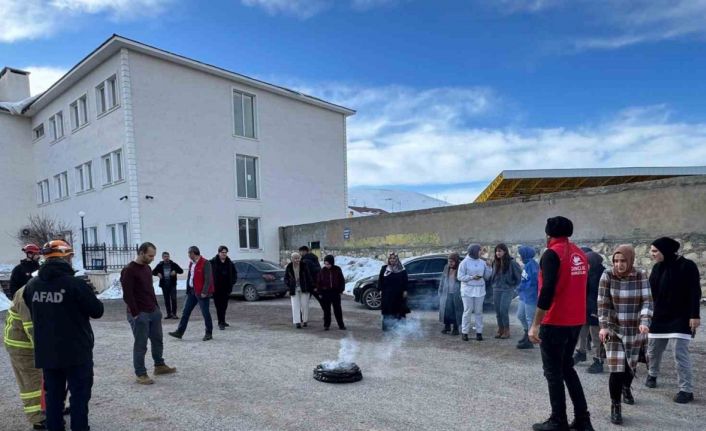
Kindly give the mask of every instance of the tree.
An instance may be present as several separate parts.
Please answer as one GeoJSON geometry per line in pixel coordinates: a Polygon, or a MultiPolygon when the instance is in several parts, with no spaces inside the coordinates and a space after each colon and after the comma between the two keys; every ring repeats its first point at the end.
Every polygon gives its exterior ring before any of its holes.
{"type": "Polygon", "coordinates": [[[18,231],[15,238],[21,246],[30,243],[40,246],[50,241],[56,239],[62,239],[72,244],[72,226],[65,222],[54,217],[45,214],[29,215],[27,225],[18,231]]]}

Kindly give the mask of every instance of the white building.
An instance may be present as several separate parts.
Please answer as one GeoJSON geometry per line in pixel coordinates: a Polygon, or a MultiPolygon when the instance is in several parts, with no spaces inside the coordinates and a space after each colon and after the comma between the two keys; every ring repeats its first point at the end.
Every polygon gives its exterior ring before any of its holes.
{"type": "MultiPolygon", "coordinates": [[[[120,36],[113,36],[80,62],[43,94],[20,105],[0,103],[0,193],[3,216],[0,220],[0,262],[13,263],[21,257],[17,243],[10,237],[24,225],[29,214],[45,213],[72,224],[75,249],[80,249],[81,238],[79,212],[85,212],[87,243],[136,244],[145,241],[155,242],[159,251],[168,250],[176,261],[185,262],[188,245],[198,245],[206,257],[214,256],[220,243],[229,246],[233,258],[263,258],[278,261],[279,226],[346,217],[346,118],[355,112],[337,105],[136,42],[120,36]]],[[[0,74],[0,102],[13,102],[29,98],[29,75],[25,72],[5,67],[0,74]]]]}

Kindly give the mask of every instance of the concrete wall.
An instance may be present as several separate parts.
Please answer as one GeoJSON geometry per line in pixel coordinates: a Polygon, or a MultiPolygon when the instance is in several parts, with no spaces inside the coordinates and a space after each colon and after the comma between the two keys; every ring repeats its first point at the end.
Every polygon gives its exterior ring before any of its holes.
{"type": "Polygon", "coordinates": [[[0,176],[0,200],[2,207],[2,217],[0,217],[0,263],[16,263],[20,258],[24,257],[20,250],[20,246],[15,239],[15,235],[22,227],[31,211],[36,208],[35,204],[34,171],[31,138],[31,125],[29,119],[4,113],[0,113],[0,176]]]}
{"type": "Polygon", "coordinates": [[[161,250],[169,250],[181,263],[189,245],[198,245],[205,256],[214,256],[218,245],[226,244],[234,258],[263,258],[278,260],[278,228],[284,224],[301,223],[338,218],[345,216],[345,123],[343,115],[188,68],[130,51],[129,55],[142,231],[142,239],[154,242],[161,250]],[[256,139],[234,136],[232,92],[236,89],[256,95],[256,139]],[[235,154],[259,157],[259,199],[238,199],[236,189],[235,154]],[[237,216],[261,217],[260,250],[239,249],[237,216]],[[144,195],[154,196],[154,200],[145,200],[144,195]]]}
{"type": "Polygon", "coordinates": [[[652,266],[648,254],[649,243],[659,236],[668,235],[681,239],[686,256],[695,260],[702,270],[706,264],[706,177],[684,177],[627,185],[606,187],[484,203],[455,206],[377,216],[355,218],[281,228],[281,259],[285,260],[291,250],[313,241],[320,241],[324,253],[384,258],[387,251],[396,250],[406,257],[434,252],[464,251],[469,243],[478,242],[491,248],[497,243],[504,242],[511,246],[516,256],[516,246],[520,244],[534,245],[541,251],[545,242],[544,228],[547,217],[562,215],[573,220],[575,228],[573,239],[579,244],[591,246],[606,256],[611,254],[614,246],[621,243],[631,243],[637,246],[638,264],[648,268],[652,266]],[[350,232],[349,240],[344,239],[344,229],[350,232]]]}

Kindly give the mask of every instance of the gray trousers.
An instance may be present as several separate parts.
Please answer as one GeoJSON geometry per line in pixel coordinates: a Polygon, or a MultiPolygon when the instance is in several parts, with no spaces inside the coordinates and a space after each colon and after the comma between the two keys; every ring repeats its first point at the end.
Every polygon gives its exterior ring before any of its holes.
{"type": "Polygon", "coordinates": [[[578,352],[585,353],[587,352],[588,342],[588,338],[589,332],[591,337],[591,342],[594,348],[594,353],[593,357],[597,359],[601,359],[601,348],[602,344],[599,339],[599,326],[595,325],[590,325],[586,324],[582,326],[581,331],[579,335],[579,341],[576,349],[578,352]]]}
{"type": "Polygon", "coordinates": [[[470,297],[462,296],[462,300],[464,308],[462,316],[462,334],[469,334],[471,326],[471,315],[474,315],[475,319],[475,330],[477,334],[482,334],[483,330],[483,304],[485,296],[477,297],[470,297]]]}
{"type": "Polygon", "coordinates": [[[156,366],[165,364],[163,357],[163,347],[162,316],[160,309],[158,308],[151,313],[143,312],[139,313],[135,318],[128,311],[127,319],[131,327],[134,336],[133,357],[133,363],[136,376],[146,375],[147,371],[145,365],[145,357],[147,350],[147,342],[150,341],[152,357],[156,366]]]}
{"type": "Polygon", "coordinates": [[[650,338],[648,345],[649,376],[658,377],[662,356],[670,340],[674,341],[673,349],[674,351],[674,358],[677,371],[679,390],[684,392],[693,393],[692,366],[688,349],[690,341],[689,339],[674,338],[670,339],[664,338],[650,338]]]}

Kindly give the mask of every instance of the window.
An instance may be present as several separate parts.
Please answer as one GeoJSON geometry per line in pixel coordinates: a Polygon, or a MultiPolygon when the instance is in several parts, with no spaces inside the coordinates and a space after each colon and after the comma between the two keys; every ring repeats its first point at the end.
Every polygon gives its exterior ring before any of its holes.
{"type": "Polygon", "coordinates": [[[97,111],[99,115],[105,113],[118,105],[117,94],[116,76],[114,75],[96,87],[96,95],[97,111]]]}
{"type": "Polygon", "coordinates": [[[86,239],[87,245],[94,245],[98,244],[98,228],[96,227],[87,227],[86,230],[86,239]]]}
{"type": "Polygon", "coordinates": [[[235,262],[235,267],[238,274],[238,279],[241,280],[247,277],[249,265],[245,263],[241,262],[235,262]]]}
{"type": "Polygon", "coordinates": [[[441,273],[449,261],[446,259],[433,259],[428,261],[426,268],[424,270],[425,273],[441,273]]]}
{"type": "Polygon", "coordinates": [[[251,138],[255,138],[255,96],[243,93],[235,90],[233,93],[234,119],[234,134],[240,136],[251,138]]]}
{"type": "Polygon", "coordinates": [[[70,109],[72,130],[76,130],[84,125],[88,122],[87,103],[87,96],[83,95],[77,100],[70,104],[70,109]]]}
{"type": "Polygon", "coordinates": [[[52,136],[52,141],[56,141],[64,136],[63,114],[61,111],[49,118],[50,129],[52,136]]]}
{"type": "Polygon", "coordinates": [[[43,123],[33,129],[33,139],[36,140],[37,140],[43,137],[45,132],[44,129],[44,125],[43,123]]]}
{"type": "Polygon", "coordinates": [[[236,155],[237,196],[240,198],[250,198],[254,199],[258,198],[257,183],[258,158],[241,155],[236,155]]]}
{"type": "Polygon", "coordinates": [[[426,264],[426,260],[418,260],[404,265],[406,270],[407,270],[408,275],[418,274],[422,273],[426,264]]]}
{"type": "Polygon", "coordinates": [[[55,184],[57,192],[58,199],[62,199],[67,198],[69,194],[68,187],[68,176],[66,171],[61,173],[54,176],[55,184]]]}
{"type": "Polygon", "coordinates": [[[37,188],[38,196],[38,204],[44,204],[50,202],[50,196],[49,183],[48,178],[37,183],[38,189],[37,188]]]}
{"type": "Polygon", "coordinates": [[[92,170],[92,162],[89,161],[75,168],[76,176],[76,192],[78,193],[88,191],[93,189],[92,170]]]}
{"type": "Polygon", "coordinates": [[[108,245],[115,247],[128,245],[128,223],[119,223],[117,224],[111,224],[106,226],[107,230],[107,241],[108,245]]]}
{"type": "Polygon", "coordinates": [[[238,218],[239,238],[240,249],[259,249],[259,218],[243,217],[238,218]]]}
{"type": "Polygon", "coordinates": [[[124,179],[123,175],[122,150],[117,150],[102,157],[103,173],[104,185],[110,185],[121,181],[124,179]]]}

